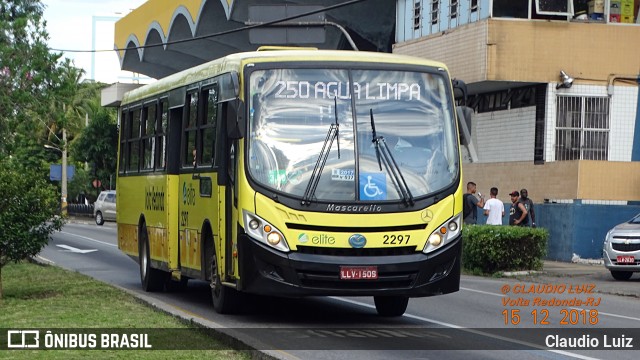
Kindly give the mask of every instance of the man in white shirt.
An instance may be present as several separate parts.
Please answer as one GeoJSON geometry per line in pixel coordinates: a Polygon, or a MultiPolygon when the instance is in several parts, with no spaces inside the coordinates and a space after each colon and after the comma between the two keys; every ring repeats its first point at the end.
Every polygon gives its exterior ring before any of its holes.
{"type": "Polygon", "coordinates": [[[490,199],[486,201],[486,202],[483,208],[485,217],[487,215],[487,220],[486,224],[491,225],[502,225],[502,220],[504,216],[504,205],[501,200],[497,199],[498,190],[495,186],[490,189],[490,199]]]}

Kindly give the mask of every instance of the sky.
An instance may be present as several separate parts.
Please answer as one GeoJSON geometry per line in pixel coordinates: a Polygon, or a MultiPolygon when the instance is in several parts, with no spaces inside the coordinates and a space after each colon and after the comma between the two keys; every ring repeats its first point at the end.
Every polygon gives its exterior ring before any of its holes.
{"type": "MultiPolygon", "coordinates": [[[[143,4],[146,0],[41,0],[45,6],[44,17],[47,23],[46,28],[49,35],[49,47],[53,49],[76,50],[112,50],[114,46],[114,23],[121,17],[143,4]],[[94,28],[95,26],[95,48],[92,44],[94,28]]],[[[97,53],[92,57],[91,53],[81,53],[65,52],[64,56],[73,60],[76,67],[85,69],[85,79],[92,79],[106,83],[113,83],[117,82],[128,83],[136,82],[134,73],[121,71],[118,57],[115,51],[97,53]]],[[[149,82],[143,79],[139,82],[149,82]]]]}

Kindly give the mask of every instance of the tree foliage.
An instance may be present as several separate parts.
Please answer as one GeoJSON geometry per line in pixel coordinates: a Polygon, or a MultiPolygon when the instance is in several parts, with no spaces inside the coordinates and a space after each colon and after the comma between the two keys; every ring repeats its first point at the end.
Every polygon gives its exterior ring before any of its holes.
{"type": "Polygon", "coordinates": [[[104,108],[98,108],[88,126],[84,128],[77,140],[72,144],[71,151],[73,157],[81,161],[85,161],[91,164],[94,173],[89,175],[101,181],[105,188],[114,188],[114,184],[110,183],[115,180],[115,175],[117,161],[118,131],[113,110],[104,108]]]}
{"type": "Polygon", "coordinates": [[[5,159],[0,161],[0,215],[0,299],[2,295],[1,268],[10,261],[16,262],[39,253],[48,242],[52,233],[61,229],[64,223],[64,219],[60,217],[51,215],[58,211],[60,205],[58,191],[41,176],[38,172],[20,165],[15,161],[5,159]]]}
{"type": "Polygon", "coordinates": [[[43,19],[43,6],[40,1],[30,0],[9,0],[0,2],[0,155],[11,155],[15,150],[16,134],[33,134],[32,124],[34,120],[47,115],[49,111],[47,105],[60,80],[58,64],[61,54],[50,52],[47,43],[48,37],[43,19]]]}

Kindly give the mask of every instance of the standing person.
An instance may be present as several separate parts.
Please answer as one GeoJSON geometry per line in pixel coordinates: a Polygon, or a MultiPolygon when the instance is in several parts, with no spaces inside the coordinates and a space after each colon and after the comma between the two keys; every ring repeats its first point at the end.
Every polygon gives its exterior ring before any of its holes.
{"type": "Polygon", "coordinates": [[[535,218],[535,214],[533,201],[529,198],[528,197],[528,193],[527,189],[521,189],[520,194],[520,200],[519,200],[524,206],[528,213],[528,215],[524,225],[529,226],[536,227],[535,218]]]}
{"type": "Polygon", "coordinates": [[[510,209],[509,218],[509,225],[524,226],[523,222],[527,217],[527,211],[523,204],[519,200],[520,195],[518,191],[514,191],[510,193],[512,204],[510,209]]]}
{"type": "Polygon", "coordinates": [[[497,199],[498,191],[498,187],[492,187],[490,190],[490,199],[486,201],[484,207],[484,214],[487,218],[486,224],[491,225],[502,225],[502,219],[505,213],[504,209],[504,205],[501,200],[497,199]]]}
{"type": "Polygon", "coordinates": [[[476,184],[473,182],[467,182],[467,193],[463,197],[463,220],[465,224],[477,224],[477,208],[483,208],[485,203],[484,198],[479,192],[478,195],[480,197],[479,201],[474,194],[476,193],[476,184]]]}

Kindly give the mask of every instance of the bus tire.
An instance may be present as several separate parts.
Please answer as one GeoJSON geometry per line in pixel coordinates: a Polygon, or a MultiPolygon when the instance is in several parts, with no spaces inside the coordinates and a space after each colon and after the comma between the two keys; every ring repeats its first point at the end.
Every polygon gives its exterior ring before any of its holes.
{"type": "Polygon", "coordinates": [[[210,262],[210,272],[211,276],[210,281],[211,293],[214,310],[221,314],[228,314],[235,313],[238,309],[240,297],[238,292],[234,289],[230,287],[222,285],[222,283],[218,272],[216,252],[214,246],[210,262]]]}
{"type": "Polygon", "coordinates": [[[375,306],[377,311],[380,316],[390,317],[394,317],[401,316],[405,313],[408,303],[409,298],[402,296],[374,296],[374,300],[375,306]]]}
{"type": "Polygon", "coordinates": [[[147,229],[145,224],[143,223],[139,238],[140,244],[139,248],[140,270],[141,281],[143,290],[147,292],[163,291],[166,275],[163,271],[151,267],[151,262],[149,244],[147,229]]]}

